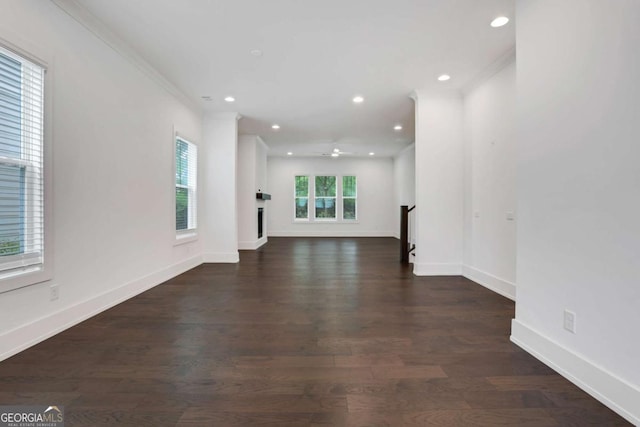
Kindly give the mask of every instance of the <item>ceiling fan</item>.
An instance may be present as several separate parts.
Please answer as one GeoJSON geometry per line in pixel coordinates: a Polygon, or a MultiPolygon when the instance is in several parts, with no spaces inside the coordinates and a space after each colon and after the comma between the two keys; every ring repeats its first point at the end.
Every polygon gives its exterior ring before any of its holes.
{"type": "Polygon", "coordinates": [[[318,154],[322,156],[334,157],[338,157],[342,155],[354,155],[358,153],[342,151],[338,148],[334,148],[331,152],[319,152],[315,153],[318,154]]]}

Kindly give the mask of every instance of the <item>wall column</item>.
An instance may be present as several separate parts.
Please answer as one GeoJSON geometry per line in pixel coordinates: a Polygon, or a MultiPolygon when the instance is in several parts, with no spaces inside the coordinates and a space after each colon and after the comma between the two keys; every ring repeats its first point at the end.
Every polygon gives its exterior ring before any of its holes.
{"type": "Polygon", "coordinates": [[[463,115],[462,98],[457,94],[433,94],[417,91],[414,95],[416,106],[416,171],[416,217],[416,256],[414,262],[414,275],[460,275],[462,271],[463,223],[463,140],[462,121],[463,115]]]}
{"type": "Polygon", "coordinates": [[[203,245],[203,261],[213,263],[239,263],[237,220],[237,178],[238,122],[240,115],[236,113],[218,113],[204,116],[203,135],[203,142],[200,154],[200,166],[203,170],[204,183],[200,187],[202,191],[200,199],[203,205],[201,212],[201,222],[203,245]]]}

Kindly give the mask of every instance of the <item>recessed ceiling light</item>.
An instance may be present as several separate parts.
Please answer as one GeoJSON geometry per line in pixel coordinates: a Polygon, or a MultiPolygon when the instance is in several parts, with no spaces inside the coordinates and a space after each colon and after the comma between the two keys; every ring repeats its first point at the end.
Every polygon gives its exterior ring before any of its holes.
{"type": "Polygon", "coordinates": [[[288,157],[289,156],[292,156],[294,154],[291,152],[287,152],[288,157]]]}
{"type": "Polygon", "coordinates": [[[371,156],[374,156],[376,154],[373,152],[369,152],[370,157],[371,156]]]}
{"type": "Polygon", "coordinates": [[[396,125],[395,124],[394,129],[395,131],[399,131],[402,130],[402,125],[398,125],[400,124],[396,125]]]}
{"type": "Polygon", "coordinates": [[[361,103],[365,100],[364,99],[362,96],[358,95],[353,98],[353,102],[356,103],[361,103]]]}
{"type": "Polygon", "coordinates": [[[263,55],[263,52],[259,49],[254,49],[250,51],[251,55],[258,57],[259,57],[263,55]]]}
{"type": "Polygon", "coordinates": [[[271,126],[273,130],[279,130],[280,128],[281,127],[277,124],[274,124],[271,126]]]}
{"type": "Polygon", "coordinates": [[[333,151],[334,153],[338,153],[341,151],[337,148],[334,148],[333,151]]]}
{"type": "Polygon", "coordinates": [[[449,75],[445,74],[441,75],[437,78],[439,82],[440,81],[446,81],[450,80],[451,77],[449,75]]]}
{"type": "Polygon", "coordinates": [[[509,18],[502,16],[496,18],[491,22],[490,26],[495,28],[504,26],[505,25],[509,22],[509,18]]]}
{"type": "Polygon", "coordinates": [[[331,157],[339,157],[339,153],[333,152],[335,153],[331,153],[331,157]]]}
{"type": "Polygon", "coordinates": [[[235,98],[232,96],[228,96],[224,98],[225,101],[230,103],[235,101],[235,98]]]}

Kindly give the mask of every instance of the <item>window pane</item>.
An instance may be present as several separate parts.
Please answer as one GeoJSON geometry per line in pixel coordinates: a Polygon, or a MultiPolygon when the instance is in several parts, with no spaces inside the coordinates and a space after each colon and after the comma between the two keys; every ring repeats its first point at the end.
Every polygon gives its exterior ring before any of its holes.
{"type": "Polygon", "coordinates": [[[189,214],[188,216],[189,206],[189,192],[187,188],[182,188],[176,187],[176,230],[184,230],[188,229],[188,222],[189,214]]]}
{"type": "Polygon", "coordinates": [[[295,179],[295,196],[298,197],[308,197],[308,192],[309,180],[308,176],[296,176],[295,179]]]}
{"type": "Polygon", "coordinates": [[[2,201],[0,221],[0,256],[14,255],[19,254],[24,252],[23,244],[24,238],[24,214],[25,192],[25,168],[20,166],[8,165],[0,165],[0,200],[2,201]]]}
{"type": "Polygon", "coordinates": [[[175,165],[176,169],[176,230],[193,230],[197,228],[197,146],[186,140],[180,137],[176,137],[175,165]]]}
{"type": "Polygon", "coordinates": [[[12,158],[20,158],[22,149],[21,145],[22,135],[22,66],[19,62],[0,53],[0,156],[12,158]]]}
{"type": "Polygon", "coordinates": [[[315,202],[315,218],[328,218],[335,219],[336,215],[335,204],[335,198],[317,198],[315,202]]]}
{"type": "MultiPolygon", "coordinates": [[[[43,150],[44,136],[43,125],[44,103],[44,68],[0,46],[0,158],[2,158],[0,165],[0,278],[4,279],[13,276],[18,276],[28,271],[24,267],[28,266],[30,271],[38,272],[39,278],[48,278],[49,274],[45,270],[43,262],[44,240],[44,199],[43,150]]],[[[1,290],[12,289],[12,285],[5,286],[0,282],[1,290]]]]}
{"type": "Polygon", "coordinates": [[[176,143],[176,184],[185,186],[189,185],[189,148],[187,142],[177,138],[176,143]]]}
{"type": "Polygon", "coordinates": [[[336,176],[315,176],[315,193],[316,197],[336,197],[336,176]]]}
{"type": "Polygon", "coordinates": [[[296,198],[296,214],[295,218],[298,219],[307,219],[308,217],[308,198],[296,198]]]}
{"type": "Polygon", "coordinates": [[[356,219],[356,199],[352,198],[346,198],[344,199],[343,200],[343,219],[353,220],[356,219]]]}
{"type": "Polygon", "coordinates": [[[356,177],[354,176],[343,176],[343,196],[346,197],[356,197],[356,177]]]}

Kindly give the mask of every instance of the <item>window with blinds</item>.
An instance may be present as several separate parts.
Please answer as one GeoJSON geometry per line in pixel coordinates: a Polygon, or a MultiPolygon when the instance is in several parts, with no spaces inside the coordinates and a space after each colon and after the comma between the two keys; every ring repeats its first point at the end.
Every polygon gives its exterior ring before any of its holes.
{"type": "Polygon", "coordinates": [[[197,146],[181,137],[176,137],[175,154],[175,186],[176,230],[179,234],[197,229],[197,146]]]}
{"type": "Polygon", "coordinates": [[[44,261],[44,113],[44,68],[0,46],[0,280],[41,269],[44,261]]]}

